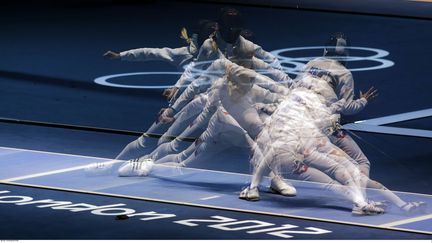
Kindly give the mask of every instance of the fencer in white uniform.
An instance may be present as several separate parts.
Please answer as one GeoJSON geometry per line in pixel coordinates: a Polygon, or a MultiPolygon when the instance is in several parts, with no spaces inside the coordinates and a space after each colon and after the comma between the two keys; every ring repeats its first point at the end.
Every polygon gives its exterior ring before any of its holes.
{"type": "MultiPolygon", "coordinates": [[[[327,105],[331,104],[344,98],[345,102],[340,111],[341,115],[350,115],[358,113],[364,109],[370,99],[374,98],[377,94],[377,90],[371,89],[359,98],[355,99],[353,74],[344,66],[344,59],[348,54],[348,39],[341,33],[335,33],[327,43],[324,52],[324,57],[317,58],[311,61],[306,64],[302,73],[297,79],[297,86],[308,88],[324,97],[327,105]]],[[[358,162],[361,172],[369,177],[370,162],[350,135],[339,129],[338,129],[329,137],[332,142],[343,150],[355,160],[358,162]]]]}
{"type": "MultiPolygon", "coordinates": [[[[355,99],[354,90],[354,82],[352,73],[345,67],[346,58],[349,54],[349,43],[346,37],[343,33],[335,33],[328,41],[324,50],[324,57],[317,58],[308,62],[304,68],[303,72],[298,79],[297,86],[306,87],[323,96],[327,105],[331,104],[341,99],[346,100],[339,112],[342,115],[349,115],[356,114],[364,109],[368,102],[370,100],[377,96],[378,92],[372,87],[365,93],[360,92],[360,98],[355,99]]],[[[370,171],[370,162],[361,149],[349,134],[345,132],[337,122],[329,136],[330,141],[341,149],[358,163],[358,167],[363,174],[369,177],[370,171]]],[[[380,190],[387,195],[387,199],[399,207],[405,210],[418,210],[426,205],[422,202],[417,202],[407,203],[402,200],[380,183],[373,180],[367,180],[361,188],[372,188],[380,190]]]]}
{"type": "MultiPolygon", "coordinates": [[[[233,95],[229,95],[229,86],[234,83],[229,80],[237,79],[237,77],[233,77],[229,78],[230,75],[219,79],[215,82],[207,95],[208,97],[205,107],[200,115],[180,136],[189,136],[191,131],[196,130],[200,130],[207,127],[207,124],[220,102],[242,126],[246,130],[248,131],[251,137],[255,138],[262,125],[262,123],[258,115],[254,116],[254,114],[258,114],[254,106],[255,103],[273,103],[282,97],[276,93],[273,93],[263,88],[256,84],[255,79],[260,77],[262,77],[251,70],[243,68],[234,64],[228,64],[227,73],[232,73],[232,70],[244,70],[244,74],[238,71],[231,75],[231,76],[240,74],[245,75],[247,74],[253,81],[249,85],[253,86],[250,88],[246,88],[243,90],[247,90],[247,94],[242,94],[242,98],[233,99],[233,95]]],[[[177,147],[179,143],[176,139],[157,148],[151,155],[151,157],[156,160],[169,153],[178,152],[177,147]]]]}
{"type": "MultiPolygon", "coordinates": [[[[189,120],[185,121],[200,113],[204,106],[207,96],[206,92],[215,79],[222,77],[225,73],[226,67],[234,63],[253,70],[264,75],[258,75],[255,79],[256,84],[273,92],[282,93],[287,93],[289,88],[293,82],[289,76],[280,70],[272,68],[270,65],[259,59],[253,57],[253,44],[243,43],[234,52],[235,56],[229,61],[223,57],[213,62],[207,70],[198,78],[191,83],[182,94],[161,116],[160,121],[174,122],[165,134],[159,141],[159,144],[169,141],[165,138],[176,136],[189,125],[189,120]],[[179,110],[182,112],[175,112],[179,110]]],[[[187,135],[193,136],[191,133],[187,135]]]]}
{"type": "MultiPolygon", "coordinates": [[[[257,74],[251,70],[232,64],[228,70],[228,77],[217,81],[209,94],[209,99],[203,112],[192,125],[192,129],[205,126],[205,131],[200,135],[198,139],[185,150],[180,153],[166,156],[166,144],[161,146],[146,158],[157,160],[156,163],[171,162],[177,162],[184,166],[193,161],[202,154],[206,154],[210,151],[214,152],[223,150],[228,147],[237,146],[246,147],[250,149],[253,147],[253,138],[255,138],[263,127],[263,123],[256,109],[253,105],[258,102],[265,103],[274,103],[281,99],[281,95],[276,94],[269,91],[256,85],[251,81],[257,74]]],[[[271,187],[274,191],[286,196],[294,196],[296,192],[295,188],[287,184],[279,177],[272,173],[271,187]]],[[[142,173],[132,171],[135,167],[126,164],[120,171],[124,176],[129,175],[126,172],[137,175],[142,173]]]]}
{"type": "MultiPolygon", "coordinates": [[[[206,33],[211,33],[207,30],[212,30],[215,34],[212,38],[206,40],[200,47],[197,63],[189,63],[186,68],[192,70],[203,63],[205,64],[209,61],[220,56],[220,50],[215,51],[214,46],[219,43],[223,48],[225,53],[231,57],[235,56],[236,49],[241,49],[242,46],[252,45],[255,55],[277,66],[278,61],[275,57],[258,46],[240,36],[242,29],[237,28],[236,18],[233,13],[239,13],[236,9],[224,10],[221,11],[219,22],[219,31],[214,31],[214,26],[211,22],[206,25],[202,25],[206,33]],[[236,45],[228,44],[235,41],[236,45]]],[[[153,52],[145,48],[122,53],[121,54],[110,52],[105,53],[107,58],[120,58],[122,55],[125,60],[150,60],[154,56],[158,56],[163,59],[174,63],[178,63],[177,66],[184,63],[186,59],[192,60],[188,58],[182,58],[189,55],[183,55],[179,52],[171,51],[167,49],[153,49],[153,52]]],[[[163,122],[155,122],[146,132],[136,140],[128,144],[118,155],[116,159],[129,159],[134,157],[138,157],[148,152],[145,148],[149,146],[147,136],[153,133],[162,134],[171,126],[163,122]]],[[[186,70],[175,86],[164,91],[164,95],[171,100],[171,103],[175,103],[176,99],[181,92],[178,92],[179,87],[185,87],[186,84],[196,77],[196,73],[186,70]]],[[[197,45],[196,38],[190,38],[189,45],[181,50],[192,51],[195,55],[197,45]]],[[[172,109],[165,109],[160,117],[163,121],[167,120],[171,122],[173,121],[172,109]]],[[[207,75],[212,74],[207,71],[207,75]]],[[[170,106],[175,108],[175,105],[170,106]]]]}
{"type": "MultiPolygon", "coordinates": [[[[252,58],[253,59],[236,60],[236,62],[244,66],[255,68],[259,70],[264,70],[268,77],[257,73],[253,74],[255,75],[253,81],[255,85],[275,93],[283,95],[288,93],[292,80],[284,73],[279,70],[276,70],[272,68],[267,64],[260,60],[252,58]],[[273,79],[280,81],[276,83],[273,79]]],[[[170,137],[177,135],[180,136],[169,142],[169,139],[164,139],[165,135],[159,140],[159,147],[153,152],[155,153],[158,151],[163,150],[164,154],[171,153],[177,153],[183,149],[181,141],[185,137],[192,137],[202,132],[201,128],[205,127],[207,125],[205,124],[199,127],[193,126],[188,127],[189,123],[185,123],[184,120],[180,120],[176,118],[174,123],[168,130],[166,134],[170,137]],[[160,145],[165,142],[167,144],[160,145]]],[[[189,103],[185,107],[182,111],[190,108],[188,107],[193,105],[194,109],[199,108],[192,113],[197,115],[202,111],[205,103],[201,103],[201,107],[196,106],[197,102],[207,101],[208,93],[199,94],[200,89],[206,90],[209,83],[205,83],[206,87],[202,88],[204,85],[196,88],[188,89],[177,102],[187,103],[187,100],[193,97],[199,97],[194,99],[189,103]]],[[[219,71],[220,72],[227,70],[227,67],[234,66],[238,66],[231,62],[225,59],[226,60],[217,60],[219,71]]],[[[191,117],[184,112],[180,112],[180,119],[182,115],[188,118],[191,117]]]]}
{"type": "MultiPolygon", "coordinates": [[[[225,53],[230,60],[239,59],[244,59],[250,62],[247,58],[241,58],[238,53],[244,53],[244,49],[251,49],[253,53],[256,57],[261,58],[267,62],[271,63],[272,66],[261,64],[255,64],[259,61],[254,61],[254,65],[256,69],[262,70],[270,77],[281,82],[292,82],[288,75],[280,71],[272,70],[271,66],[280,68],[280,64],[276,57],[265,51],[259,46],[245,39],[240,34],[243,29],[239,28],[241,20],[239,22],[239,12],[231,8],[221,9],[221,12],[218,23],[218,31],[203,43],[200,49],[200,53],[213,53],[215,45],[225,53]]],[[[159,120],[171,122],[175,120],[173,115],[191,101],[192,97],[206,90],[211,84],[211,79],[215,80],[213,76],[219,77],[222,72],[216,63],[205,72],[205,77],[199,78],[195,85],[190,85],[183,92],[177,87],[175,87],[167,92],[169,98],[172,98],[170,107],[162,112],[159,120]],[[191,86],[193,88],[191,93],[190,90],[191,86]],[[176,100],[179,96],[180,101],[176,100]]],[[[188,82],[179,82],[177,86],[183,87],[192,79],[181,79],[178,81],[188,80],[188,82]]],[[[196,72],[189,75],[184,75],[194,78],[196,77],[196,72]]],[[[171,137],[175,134],[169,130],[168,137],[171,137]]],[[[171,130],[178,131],[175,125],[171,130]]],[[[188,115],[189,119],[192,116],[188,115]]]]}
{"type": "MultiPolygon", "coordinates": [[[[261,150],[257,150],[253,161],[257,166],[251,186],[243,191],[240,198],[251,200],[259,199],[257,187],[261,175],[267,167],[282,165],[288,165],[291,179],[307,180],[322,183],[326,188],[336,192],[351,200],[355,203],[352,213],[363,215],[375,212],[369,212],[370,206],[366,206],[364,202],[378,208],[387,206],[381,202],[368,201],[364,186],[376,189],[377,185],[381,185],[379,193],[382,197],[406,211],[412,212],[424,208],[425,204],[421,202],[406,202],[387,189],[378,182],[372,180],[361,172],[357,162],[330,141],[327,133],[334,122],[339,119],[339,115],[334,113],[341,109],[345,103],[344,98],[328,107],[322,103],[326,99],[307,89],[297,88],[290,93],[287,100],[277,108],[276,115],[272,116],[264,131],[260,136],[264,137],[264,143],[258,140],[261,150]],[[356,191],[350,191],[345,187],[340,186],[344,185],[355,186],[356,191]],[[278,141],[269,146],[267,141],[278,141]],[[286,156],[282,156],[285,152],[286,156]]],[[[281,170],[276,168],[275,171],[281,170]]]]}
{"type": "MultiPolygon", "coordinates": [[[[116,159],[121,159],[126,160],[140,157],[152,151],[157,144],[156,142],[147,138],[152,134],[164,134],[170,126],[172,122],[166,122],[166,119],[171,119],[160,116],[147,130],[144,134],[124,147],[122,151],[117,155],[116,159]]],[[[196,74],[191,72],[192,69],[198,69],[195,66],[195,62],[191,62],[186,68],[185,72],[181,76],[177,82],[178,84],[182,85],[189,80],[193,80],[196,74]]],[[[201,63],[211,63],[215,60],[221,58],[220,53],[216,50],[211,53],[204,53],[200,51],[198,57],[201,63]]],[[[188,112],[184,113],[183,116],[188,116],[188,117],[193,120],[193,112],[189,108],[188,112]]],[[[168,96],[172,95],[171,90],[167,89],[164,93],[168,91],[168,96]]],[[[188,118],[183,117],[183,120],[188,121],[188,118]]],[[[189,107],[193,109],[193,106],[189,107]]]]}
{"type": "Polygon", "coordinates": [[[210,20],[200,20],[191,38],[189,37],[185,28],[182,29],[180,37],[186,41],[188,45],[183,47],[175,48],[163,47],[165,48],[140,48],[123,51],[119,53],[111,51],[107,51],[103,56],[110,59],[118,59],[122,61],[131,61],[135,62],[152,61],[156,60],[167,62],[175,66],[180,70],[184,70],[184,66],[193,61],[198,55],[200,47],[210,34],[216,31],[217,23],[210,20]]]}
{"type": "MultiPolygon", "coordinates": [[[[226,65],[231,62],[223,57],[218,48],[206,49],[207,45],[210,47],[215,47],[211,37],[202,45],[198,59],[201,60],[198,64],[203,63],[211,63],[210,67],[206,68],[205,72],[201,72],[202,66],[198,67],[199,77],[195,79],[197,67],[191,65],[194,63],[189,64],[190,73],[188,69],[180,78],[178,83],[182,85],[188,83],[184,80],[193,80],[179,97],[171,101],[174,101],[167,109],[163,109],[159,118],[146,132],[136,140],[128,144],[118,155],[116,159],[127,159],[136,158],[148,153],[154,148],[155,143],[150,144],[149,139],[145,139],[150,133],[165,134],[167,135],[162,137],[158,143],[167,142],[166,138],[170,138],[177,135],[197,116],[204,106],[206,97],[204,94],[198,99],[192,99],[200,94],[205,92],[211,85],[214,80],[224,75],[226,65]],[[192,100],[191,106],[184,110],[182,109],[192,100]],[[181,109],[183,112],[178,113],[181,109]],[[212,61],[215,58],[219,59],[212,61]]],[[[270,84],[273,82],[261,82],[261,85],[269,84],[269,89],[278,89],[280,93],[285,91],[283,86],[290,86],[292,82],[291,78],[285,73],[272,67],[264,62],[254,57],[254,47],[253,43],[247,42],[242,42],[233,52],[232,60],[242,65],[256,69],[273,79],[278,81],[282,85],[270,84]]]]}
{"type": "Polygon", "coordinates": [[[314,172],[310,179],[318,180],[316,182],[326,182],[329,189],[334,191],[342,195],[354,203],[353,213],[360,214],[375,214],[384,212],[384,210],[371,204],[368,204],[359,187],[359,183],[361,173],[351,161],[341,159],[338,161],[330,156],[338,154],[339,149],[331,143],[316,125],[317,122],[331,123],[333,119],[317,121],[310,113],[309,109],[316,109],[316,103],[310,106],[304,94],[318,96],[307,90],[302,88],[293,90],[283,102],[278,107],[267,122],[265,127],[257,138],[257,146],[255,149],[252,161],[256,168],[254,172],[252,181],[250,186],[240,193],[240,198],[251,200],[258,200],[259,196],[257,187],[263,174],[268,169],[276,171],[281,171],[287,167],[289,174],[314,172]],[[317,170],[309,170],[308,167],[311,167],[317,170]],[[336,182],[328,183],[334,181],[329,178],[334,178],[336,182]],[[314,174],[319,174],[316,179],[314,174]]]}
{"type": "MultiPolygon", "coordinates": [[[[204,106],[206,99],[206,94],[200,95],[206,91],[211,85],[214,80],[224,75],[226,66],[232,63],[223,56],[212,62],[205,72],[201,74],[199,78],[195,79],[175,102],[167,109],[162,112],[157,122],[153,123],[151,127],[141,136],[127,145],[119,154],[115,159],[128,159],[137,158],[149,153],[156,146],[156,142],[151,142],[147,137],[151,134],[166,134],[159,139],[158,144],[168,141],[172,136],[176,136],[187,127],[192,120],[197,116],[204,106]],[[199,99],[193,99],[199,95],[199,99]],[[190,103],[188,107],[185,106],[190,103]]],[[[280,82],[279,85],[269,79],[261,78],[260,85],[269,89],[281,92],[286,92],[286,86],[292,85],[292,81],[288,75],[279,70],[277,70],[260,60],[252,57],[251,45],[245,44],[240,46],[235,52],[236,56],[232,60],[246,66],[256,68],[264,73],[268,76],[280,82]]],[[[219,55],[206,55],[201,59],[212,58],[219,55]]],[[[180,80],[186,76],[183,74],[180,80]]]]}
{"type": "MultiPolygon", "coordinates": [[[[370,179],[369,175],[370,169],[370,162],[350,135],[343,131],[339,125],[339,119],[337,119],[333,125],[326,128],[326,134],[331,142],[342,150],[347,154],[365,177],[361,181],[361,187],[364,195],[367,199],[365,188],[378,189],[385,199],[389,201],[398,207],[405,211],[415,211],[422,210],[426,205],[422,202],[406,202],[399,197],[382,184],[374,180],[370,179]]],[[[338,89],[338,95],[335,96],[332,89],[330,89],[328,80],[322,78],[326,76],[316,77],[317,73],[313,75],[308,74],[303,76],[300,82],[302,87],[306,87],[316,93],[323,97],[323,101],[328,105],[335,104],[334,102],[341,103],[336,113],[347,114],[352,114],[363,109],[367,102],[367,98],[361,98],[356,100],[352,100],[353,92],[352,76],[348,75],[349,79],[342,79],[338,78],[335,80],[342,80],[342,88],[338,89]],[[335,100],[340,97],[342,98],[338,101],[335,100]],[[346,102],[347,99],[352,102],[346,102]]],[[[319,66],[324,69],[325,64],[329,71],[331,66],[333,72],[346,69],[337,61],[330,59],[318,59],[313,63],[309,63],[310,66],[319,66]]],[[[309,72],[318,72],[316,70],[309,72]]],[[[369,94],[373,95],[374,91],[369,94]]]]}

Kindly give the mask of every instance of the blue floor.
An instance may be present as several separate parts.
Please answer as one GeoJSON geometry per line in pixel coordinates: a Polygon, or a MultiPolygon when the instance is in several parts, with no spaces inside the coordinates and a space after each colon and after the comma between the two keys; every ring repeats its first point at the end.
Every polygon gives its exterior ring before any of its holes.
{"type": "MultiPolygon", "coordinates": [[[[44,152],[0,148],[0,163],[4,165],[3,173],[1,178],[3,181],[35,186],[52,187],[60,189],[112,194],[145,199],[153,201],[170,202],[187,205],[199,205],[212,208],[223,209],[229,209],[267,214],[353,224],[383,227],[383,225],[403,220],[411,220],[418,217],[429,217],[429,219],[415,221],[408,224],[395,225],[386,228],[395,228],[407,231],[422,231],[432,234],[432,210],[428,210],[420,214],[408,215],[393,206],[383,215],[378,216],[360,217],[351,215],[350,202],[344,200],[331,193],[324,191],[320,184],[296,181],[292,182],[299,192],[295,198],[286,198],[266,192],[266,182],[262,187],[262,200],[258,202],[239,201],[238,194],[241,188],[245,186],[250,179],[250,175],[217,171],[188,168],[179,168],[160,165],[156,166],[148,177],[118,177],[114,174],[94,175],[84,172],[84,168],[77,168],[71,171],[52,172],[54,174],[37,175],[37,173],[45,172],[99,162],[106,162],[110,160],[68,155],[53,154],[44,152]],[[27,176],[27,178],[9,179],[18,176],[27,176]],[[35,164],[39,166],[31,166],[35,164]]],[[[432,205],[432,195],[397,192],[400,197],[407,201],[423,201],[432,205]]],[[[379,192],[369,190],[368,194],[371,200],[380,200],[379,192]]],[[[119,162],[114,165],[122,164],[119,162]]]]}

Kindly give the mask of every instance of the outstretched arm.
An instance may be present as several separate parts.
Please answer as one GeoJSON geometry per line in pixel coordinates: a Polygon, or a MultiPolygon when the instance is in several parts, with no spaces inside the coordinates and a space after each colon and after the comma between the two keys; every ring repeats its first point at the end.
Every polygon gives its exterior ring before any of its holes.
{"type": "Polygon", "coordinates": [[[178,66],[186,60],[194,58],[190,52],[188,47],[173,48],[169,48],[165,47],[166,48],[139,48],[121,52],[119,53],[109,51],[104,54],[104,57],[111,59],[119,59],[123,61],[147,61],[156,60],[168,62],[174,65],[178,66]]]}

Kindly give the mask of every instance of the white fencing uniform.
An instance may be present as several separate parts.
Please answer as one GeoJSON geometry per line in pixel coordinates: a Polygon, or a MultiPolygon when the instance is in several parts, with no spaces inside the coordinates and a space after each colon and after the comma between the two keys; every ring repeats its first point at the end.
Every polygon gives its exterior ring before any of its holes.
{"type": "MultiPolygon", "coordinates": [[[[174,107],[178,109],[184,104],[185,104],[190,97],[196,97],[189,103],[178,113],[174,117],[175,121],[167,131],[167,136],[174,136],[179,135],[181,131],[187,127],[194,116],[197,117],[198,113],[204,108],[207,95],[202,93],[197,96],[197,93],[201,91],[196,89],[189,89],[180,99],[174,107]],[[186,116],[188,120],[185,119],[186,116]]],[[[253,67],[265,71],[267,76],[261,75],[256,75],[254,79],[254,83],[272,92],[280,94],[286,94],[289,92],[289,88],[292,84],[290,77],[281,71],[272,68],[267,64],[262,61],[257,59],[253,59],[252,64],[253,67]],[[281,82],[276,82],[272,80],[276,79],[281,82]]],[[[217,68],[225,68],[224,64],[229,65],[233,64],[225,59],[225,60],[216,61],[212,64],[209,73],[217,73],[217,68]]],[[[172,142],[175,144],[168,145],[175,151],[179,151],[177,140],[172,142]]],[[[193,136],[197,133],[191,132],[185,132],[179,136],[181,137],[188,136],[193,136]]],[[[164,135],[159,141],[159,145],[167,141],[164,135]]],[[[209,84],[205,84],[199,88],[206,89],[209,84]]],[[[260,116],[264,114],[260,112],[260,116]]]]}
{"type": "MultiPolygon", "coordinates": [[[[155,148],[157,144],[154,140],[148,139],[146,133],[163,134],[171,127],[171,124],[164,124],[160,122],[154,122],[150,128],[141,136],[137,139],[129,143],[119,154],[115,159],[128,159],[137,158],[147,154],[155,148]]],[[[143,48],[129,51],[122,54],[126,60],[148,60],[149,53],[154,53],[150,56],[157,56],[154,52],[160,54],[158,58],[167,58],[164,60],[180,60],[182,56],[180,50],[178,53],[172,51],[168,48],[161,49],[153,48],[143,48]],[[176,54],[180,54],[177,57],[176,54]]],[[[195,100],[197,101],[187,109],[185,114],[177,114],[175,123],[173,127],[164,138],[159,141],[164,141],[169,136],[175,136],[177,131],[179,132],[183,130],[182,126],[193,120],[197,114],[201,111],[205,104],[205,100],[201,100],[201,106],[199,103],[200,100],[195,100]]],[[[198,68],[195,62],[187,64],[186,69],[177,82],[176,85],[183,86],[187,84],[196,77],[195,70],[198,68]]],[[[204,47],[202,52],[201,49],[198,55],[198,60],[205,63],[199,67],[204,69],[212,60],[217,59],[221,56],[220,52],[204,53],[207,49],[204,47]]],[[[182,65],[183,61],[177,64],[182,65]]]]}
{"type": "Polygon", "coordinates": [[[324,182],[328,185],[338,185],[329,187],[329,188],[351,200],[358,205],[366,205],[367,203],[358,186],[358,181],[361,174],[356,167],[349,161],[346,163],[342,164],[328,158],[327,154],[332,151],[321,152],[318,148],[326,146],[332,146],[326,135],[325,136],[315,124],[315,120],[308,114],[308,110],[300,96],[296,96],[295,93],[289,96],[288,100],[283,101],[272,115],[265,128],[257,139],[258,149],[255,150],[252,162],[256,167],[251,185],[251,189],[259,184],[260,178],[267,169],[281,171],[280,167],[288,167],[288,174],[295,174],[296,172],[307,173],[307,167],[312,167],[318,170],[310,170],[317,173],[322,172],[319,176],[312,175],[308,176],[319,182],[324,182]],[[338,183],[330,183],[330,178],[334,178],[338,183]],[[340,187],[338,184],[346,185],[349,187],[340,187]]]}
{"type": "MultiPolygon", "coordinates": [[[[222,102],[223,105],[248,133],[251,137],[255,137],[261,129],[263,124],[254,105],[257,103],[272,103],[282,99],[281,95],[271,92],[257,85],[252,86],[251,90],[239,100],[232,100],[228,94],[226,83],[226,80],[220,78],[219,85],[215,85],[216,88],[212,89],[209,94],[209,98],[202,114],[195,120],[193,125],[187,128],[179,137],[188,136],[194,131],[202,131],[202,129],[206,127],[208,122],[218,106],[218,102],[222,102]]],[[[181,140],[179,139],[175,139],[172,141],[160,146],[152,153],[150,157],[156,160],[171,153],[178,153],[181,140]]],[[[255,75],[254,81],[256,81],[257,74],[250,70],[249,70],[251,77],[255,75]]],[[[234,67],[241,68],[238,65],[234,67]]],[[[260,83],[262,85],[261,80],[260,83]]]]}
{"type": "MultiPolygon", "coordinates": [[[[220,54],[220,51],[216,52],[211,48],[210,38],[200,48],[199,60],[206,60],[217,57],[220,58],[213,62],[211,64],[201,76],[188,85],[186,89],[179,96],[178,94],[174,97],[173,102],[170,106],[176,113],[184,107],[196,96],[206,91],[211,85],[214,80],[224,75],[226,71],[226,66],[232,64],[220,54]]],[[[267,88],[272,91],[276,90],[281,93],[287,90],[285,86],[291,85],[292,81],[289,76],[281,71],[274,69],[260,60],[253,58],[251,62],[250,66],[255,67],[270,77],[282,83],[282,85],[277,85],[270,79],[266,79],[263,75],[258,75],[256,79],[260,85],[267,88]]],[[[145,139],[145,135],[127,145],[117,157],[119,159],[127,159],[131,158],[129,154],[144,154],[149,151],[150,145],[145,145],[150,141],[145,139]],[[143,150],[143,152],[137,151],[138,150],[143,150]]],[[[175,135],[179,131],[187,124],[189,120],[183,120],[184,116],[190,119],[197,114],[193,112],[190,114],[176,115],[176,119],[175,126],[169,132],[167,136],[175,135]]],[[[192,63],[187,67],[191,67],[182,76],[177,83],[182,86],[187,83],[192,79],[196,77],[196,65],[192,63]]],[[[170,125],[158,123],[154,123],[152,127],[156,127],[158,132],[154,132],[154,129],[150,128],[147,132],[159,133],[163,134],[170,125]]],[[[192,106],[195,107],[194,111],[199,111],[204,105],[198,106],[198,102],[192,106]]],[[[256,53],[264,53],[260,47],[255,46],[256,53]]],[[[242,37],[241,37],[240,41],[249,42],[242,37]]],[[[166,135],[160,142],[166,141],[166,135]]],[[[153,148],[153,143],[150,147],[153,148]]]]}
{"type": "Polygon", "coordinates": [[[329,108],[326,112],[325,106],[319,104],[324,98],[301,88],[294,89],[287,99],[278,108],[267,123],[265,128],[256,141],[260,150],[255,151],[252,161],[257,167],[250,187],[256,187],[259,183],[260,178],[267,168],[278,171],[281,164],[288,168],[288,176],[292,179],[302,179],[321,183],[327,188],[345,197],[360,205],[365,204],[367,197],[362,187],[380,189],[381,196],[390,201],[399,207],[406,205],[406,203],[378,182],[371,180],[358,169],[358,163],[338,147],[334,145],[322,131],[338,117],[325,116],[326,118],[320,120],[324,113],[330,114],[334,111],[329,108]],[[269,141],[276,141],[269,145],[269,141]],[[339,186],[346,185],[350,188],[339,186]]]}
{"type": "MultiPolygon", "coordinates": [[[[330,105],[340,100],[345,100],[345,105],[344,103],[339,112],[344,115],[349,115],[359,113],[367,104],[366,98],[354,99],[354,80],[351,72],[340,63],[335,60],[323,57],[320,58],[317,58],[307,63],[301,76],[296,84],[298,86],[309,88],[324,97],[327,105],[330,105]]],[[[333,143],[339,147],[359,164],[359,168],[365,175],[369,176],[370,166],[370,162],[359,147],[352,138],[342,130],[338,130],[333,134],[328,137],[333,143]]]]}
{"type": "MultiPolygon", "coordinates": [[[[174,126],[164,138],[160,140],[159,144],[166,141],[167,136],[175,136],[186,126],[187,126],[194,116],[196,117],[204,106],[204,96],[192,103],[190,107],[184,110],[187,114],[177,114],[179,110],[183,110],[196,96],[207,91],[216,79],[225,75],[227,66],[239,66],[224,58],[220,58],[211,63],[210,67],[207,68],[206,72],[200,75],[200,77],[193,81],[180,96],[170,107],[174,109],[176,114],[175,119],[174,126]]],[[[268,78],[262,75],[256,75],[255,80],[257,84],[270,90],[282,93],[286,93],[288,89],[285,86],[292,81],[288,76],[284,76],[280,71],[275,71],[267,65],[263,65],[261,61],[254,59],[252,63],[260,67],[261,71],[267,68],[269,75],[277,76],[286,83],[279,84],[268,78]]],[[[129,143],[117,157],[117,159],[130,159],[137,155],[140,157],[154,149],[156,144],[148,139],[143,135],[136,140],[129,143]]],[[[164,134],[171,125],[172,124],[164,124],[156,121],[145,133],[151,133],[164,134]]]]}
{"type": "Polygon", "coordinates": [[[176,48],[167,48],[169,47],[161,48],[139,48],[121,52],[120,55],[122,61],[153,61],[155,60],[168,62],[175,66],[180,70],[182,70],[183,66],[193,61],[195,55],[197,54],[190,51],[197,51],[191,49],[189,45],[184,47],[176,48]]]}

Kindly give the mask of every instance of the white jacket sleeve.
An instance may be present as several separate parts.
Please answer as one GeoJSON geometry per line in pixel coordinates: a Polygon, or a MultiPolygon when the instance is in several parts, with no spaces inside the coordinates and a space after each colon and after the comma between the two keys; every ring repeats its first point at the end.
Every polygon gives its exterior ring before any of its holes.
{"type": "Polygon", "coordinates": [[[274,67],[269,66],[266,70],[266,74],[265,75],[276,81],[276,82],[285,84],[287,87],[291,87],[292,83],[293,83],[292,79],[288,76],[288,74],[278,69],[272,68],[274,67]]]}
{"type": "Polygon", "coordinates": [[[171,106],[175,111],[179,111],[181,109],[197,95],[201,93],[206,92],[211,86],[216,79],[223,76],[225,72],[225,62],[220,59],[212,63],[205,73],[188,85],[188,86],[179,97],[171,106]]]}
{"type": "Polygon", "coordinates": [[[194,68],[195,62],[191,62],[186,66],[185,70],[174,86],[180,90],[183,91],[194,79],[196,77],[192,70],[194,68]]]}
{"type": "Polygon", "coordinates": [[[275,81],[268,77],[260,74],[257,74],[255,77],[254,84],[265,89],[269,90],[269,91],[283,95],[287,95],[289,92],[289,90],[284,84],[275,82],[275,81]]]}
{"type": "Polygon", "coordinates": [[[193,56],[189,51],[189,47],[171,48],[164,47],[166,48],[142,48],[134,49],[126,51],[120,53],[121,61],[147,61],[156,60],[165,61],[173,64],[174,65],[179,66],[188,60],[192,60],[193,56]]]}
{"type": "MultiPolygon", "coordinates": [[[[192,81],[200,76],[200,72],[205,72],[205,69],[211,66],[212,62],[219,59],[223,56],[218,49],[216,52],[212,49],[211,43],[214,41],[208,38],[204,43],[199,50],[199,52],[196,60],[189,63],[185,68],[185,70],[174,86],[177,88],[179,93],[182,93],[192,81]]],[[[211,68],[214,69],[214,67],[211,68]]]]}
{"type": "Polygon", "coordinates": [[[341,110],[341,113],[345,115],[352,115],[357,113],[364,109],[364,108],[367,104],[367,100],[365,98],[355,99],[354,98],[354,83],[352,75],[350,72],[345,73],[339,77],[339,83],[337,88],[336,86],[337,95],[339,100],[344,99],[346,102],[341,110]]]}
{"type": "Polygon", "coordinates": [[[170,107],[176,112],[179,111],[187,104],[197,95],[201,93],[205,90],[208,89],[208,85],[204,84],[200,85],[199,82],[194,82],[198,80],[195,80],[195,81],[188,85],[187,87],[179,97],[175,101],[170,107]]]}
{"type": "Polygon", "coordinates": [[[255,85],[252,87],[253,97],[253,102],[256,103],[276,103],[280,102],[283,98],[284,97],[278,94],[274,93],[273,93],[259,86],[255,85]]]}
{"type": "Polygon", "coordinates": [[[288,88],[292,86],[293,82],[293,81],[289,76],[289,75],[281,70],[272,67],[270,64],[266,63],[262,60],[255,58],[253,58],[253,64],[255,71],[270,78],[275,81],[275,82],[284,84],[288,88]]]}
{"type": "Polygon", "coordinates": [[[278,69],[282,69],[282,67],[279,60],[272,54],[271,53],[264,50],[263,50],[261,46],[254,44],[255,54],[254,52],[255,56],[256,57],[264,61],[269,64],[274,68],[278,69]]]}

